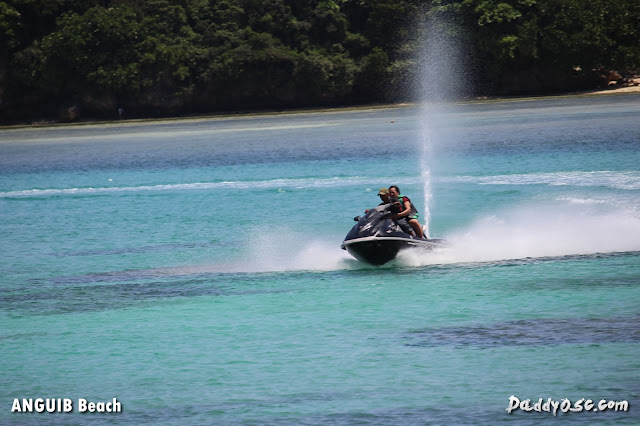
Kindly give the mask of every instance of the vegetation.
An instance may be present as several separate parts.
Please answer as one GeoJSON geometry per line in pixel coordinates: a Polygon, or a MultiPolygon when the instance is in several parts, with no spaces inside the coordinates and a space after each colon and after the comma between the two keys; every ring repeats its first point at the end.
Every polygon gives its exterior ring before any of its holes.
{"type": "Polygon", "coordinates": [[[623,73],[640,68],[640,2],[636,0],[501,0],[216,0],[9,0],[0,2],[0,110],[4,121],[55,114],[72,106],[83,115],[113,117],[121,106],[128,116],[152,116],[241,109],[276,108],[413,100],[417,94],[416,85],[423,70],[423,53],[431,41],[428,35],[436,28],[448,38],[449,44],[464,52],[464,61],[458,61],[453,69],[442,70],[448,77],[445,84],[466,83],[479,95],[549,92],[589,87],[602,82],[603,73],[613,70],[623,73]]]}

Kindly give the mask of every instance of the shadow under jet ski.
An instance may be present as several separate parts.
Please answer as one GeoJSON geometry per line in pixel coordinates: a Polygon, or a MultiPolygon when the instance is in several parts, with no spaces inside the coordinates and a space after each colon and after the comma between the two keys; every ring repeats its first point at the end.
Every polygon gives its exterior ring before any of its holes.
{"type": "Polygon", "coordinates": [[[445,240],[439,239],[421,239],[413,236],[406,232],[395,222],[390,217],[392,204],[384,204],[371,209],[363,218],[357,217],[353,219],[359,222],[351,228],[340,248],[348,251],[352,256],[361,261],[376,266],[380,266],[394,259],[401,250],[412,249],[433,250],[431,249],[445,245],[445,240]]]}

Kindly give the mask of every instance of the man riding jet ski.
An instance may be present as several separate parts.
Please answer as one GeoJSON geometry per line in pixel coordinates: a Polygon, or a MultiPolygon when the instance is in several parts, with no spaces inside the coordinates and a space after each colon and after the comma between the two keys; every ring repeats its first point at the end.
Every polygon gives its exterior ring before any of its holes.
{"type": "Polygon", "coordinates": [[[377,266],[382,265],[394,259],[400,250],[412,248],[430,249],[442,245],[443,240],[419,238],[412,233],[414,228],[402,220],[394,221],[393,217],[397,217],[402,207],[393,201],[384,187],[379,193],[383,202],[377,207],[366,211],[366,216],[353,218],[358,222],[348,233],[341,247],[346,250],[358,260],[377,266]]]}

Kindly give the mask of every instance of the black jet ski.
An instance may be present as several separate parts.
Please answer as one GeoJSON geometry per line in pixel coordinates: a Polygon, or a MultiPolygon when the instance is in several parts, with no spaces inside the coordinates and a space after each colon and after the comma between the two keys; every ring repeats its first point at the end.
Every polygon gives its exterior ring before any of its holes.
{"type": "Polygon", "coordinates": [[[352,256],[361,261],[376,266],[382,265],[394,259],[401,250],[410,249],[417,249],[430,250],[444,244],[444,240],[438,239],[421,239],[408,233],[412,231],[407,227],[404,231],[400,225],[391,219],[393,204],[384,204],[369,210],[364,217],[353,218],[359,222],[350,230],[340,248],[348,251],[352,256]]]}

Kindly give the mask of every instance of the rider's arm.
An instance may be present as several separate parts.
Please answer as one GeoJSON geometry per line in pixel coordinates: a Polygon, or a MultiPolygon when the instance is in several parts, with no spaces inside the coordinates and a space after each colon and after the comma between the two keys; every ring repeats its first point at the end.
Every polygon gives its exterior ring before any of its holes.
{"type": "Polygon", "coordinates": [[[411,211],[411,205],[409,201],[404,201],[404,210],[397,215],[400,217],[407,217],[410,215],[411,211]]]}

